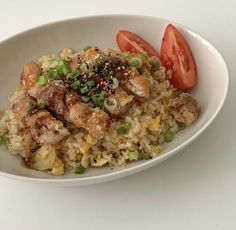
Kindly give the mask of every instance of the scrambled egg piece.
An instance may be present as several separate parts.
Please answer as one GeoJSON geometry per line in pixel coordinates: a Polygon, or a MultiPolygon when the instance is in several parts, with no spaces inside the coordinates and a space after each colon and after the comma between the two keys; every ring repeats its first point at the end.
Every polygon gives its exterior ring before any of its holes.
{"type": "Polygon", "coordinates": [[[86,142],[82,142],[84,143],[80,146],[80,151],[83,155],[84,154],[87,152],[88,152],[88,151],[91,147],[92,145],[85,141],[86,142]]]}
{"type": "Polygon", "coordinates": [[[91,165],[94,167],[100,167],[104,165],[108,162],[108,160],[104,158],[100,155],[99,154],[96,158],[96,164],[94,161],[91,165]]]}
{"type": "Polygon", "coordinates": [[[97,139],[93,136],[90,134],[88,134],[86,138],[86,142],[87,142],[92,145],[95,145],[97,143],[97,139]]]}
{"type": "Polygon", "coordinates": [[[97,143],[97,139],[90,134],[88,134],[86,138],[86,141],[84,142],[83,143],[80,147],[80,152],[83,154],[85,154],[91,147],[97,143]]]}
{"type": "Polygon", "coordinates": [[[81,165],[85,168],[88,168],[90,160],[89,155],[90,154],[83,154],[81,161],[81,165]]]}
{"type": "Polygon", "coordinates": [[[148,126],[149,130],[153,131],[157,131],[160,132],[161,131],[160,122],[160,116],[158,116],[155,118],[150,120],[149,125],[148,126]]]}
{"type": "Polygon", "coordinates": [[[58,176],[60,176],[64,174],[64,165],[62,161],[57,157],[56,158],[56,159],[53,165],[52,170],[53,171],[51,171],[53,175],[58,176]]]}

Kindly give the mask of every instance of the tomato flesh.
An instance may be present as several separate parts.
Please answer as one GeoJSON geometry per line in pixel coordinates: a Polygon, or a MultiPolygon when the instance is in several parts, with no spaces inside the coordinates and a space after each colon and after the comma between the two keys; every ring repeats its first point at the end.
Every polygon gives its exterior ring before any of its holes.
{"type": "Polygon", "coordinates": [[[193,56],[189,47],[187,43],[179,31],[170,23],[166,28],[164,34],[161,46],[161,60],[167,71],[170,70],[172,71],[172,77],[170,80],[173,85],[178,89],[184,90],[189,89],[195,86],[197,82],[197,74],[195,62],[193,56]]]}
{"type": "Polygon", "coordinates": [[[116,36],[116,40],[119,47],[122,52],[126,52],[128,51],[134,53],[136,53],[145,52],[149,57],[154,56],[160,57],[157,51],[147,42],[142,38],[136,34],[129,31],[123,30],[119,30],[116,36]]]}

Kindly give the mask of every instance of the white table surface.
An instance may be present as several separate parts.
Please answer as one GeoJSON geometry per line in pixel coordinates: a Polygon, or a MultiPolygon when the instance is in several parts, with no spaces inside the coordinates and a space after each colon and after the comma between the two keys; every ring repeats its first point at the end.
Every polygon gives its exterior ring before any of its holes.
{"type": "Polygon", "coordinates": [[[2,40],[23,30],[52,21],[85,15],[116,13],[123,13],[142,14],[166,18],[183,24],[198,32],[213,43],[223,55],[228,65],[230,74],[230,91],[226,102],[220,114],[210,127],[192,144],[174,157],[146,171],[112,182],[82,187],[63,188],[59,187],[50,187],[17,182],[6,178],[0,178],[0,229],[5,230],[21,229],[28,230],[55,229],[60,230],[65,229],[106,230],[131,229],[191,230],[209,230],[213,229],[232,230],[236,229],[236,109],[236,31],[235,0],[199,0],[193,1],[179,0],[133,1],[129,0],[69,1],[43,1],[24,0],[18,1],[0,0],[1,11],[0,16],[0,39],[2,40]]]}

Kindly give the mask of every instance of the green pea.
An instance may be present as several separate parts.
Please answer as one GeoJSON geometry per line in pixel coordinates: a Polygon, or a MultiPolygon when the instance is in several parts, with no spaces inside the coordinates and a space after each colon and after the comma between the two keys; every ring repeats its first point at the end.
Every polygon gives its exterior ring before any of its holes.
{"type": "Polygon", "coordinates": [[[86,169],[81,165],[80,166],[76,168],[75,173],[76,174],[83,174],[84,173],[86,169]]]}
{"type": "Polygon", "coordinates": [[[167,132],[163,133],[164,138],[166,142],[168,142],[172,141],[173,137],[173,133],[170,131],[165,131],[167,132]]]}
{"type": "Polygon", "coordinates": [[[140,58],[136,57],[132,57],[134,58],[131,58],[128,62],[130,66],[137,68],[141,68],[143,63],[143,62],[140,58]]]}
{"type": "Polygon", "coordinates": [[[129,155],[129,160],[131,161],[140,159],[139,158],[139,152],[137,151],[133,152],[129,152],[128,157],[129,155]]]}
{"type": "Polygon", "coordinates": [[[184,123],[180,122],[178,124],[179,130],[182,130],[186,128],[188,126],[184,123]]]}

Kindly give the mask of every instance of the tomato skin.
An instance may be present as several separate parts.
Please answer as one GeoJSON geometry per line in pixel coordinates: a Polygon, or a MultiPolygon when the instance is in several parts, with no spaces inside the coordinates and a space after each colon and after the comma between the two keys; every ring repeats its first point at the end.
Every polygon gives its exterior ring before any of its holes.
{"type": "Polygon", "coordinates": [[[178,89],[184,90],[189,89],[193,87],[197,84],[197,72],[195,62],[193,56],[189,47],[187,43],[179,31],[171,24],[166,27],[162,41],[161,48],[161,60],[167,71],[170,70],[172,71],[172,77],[170,80],[173,85],[178,89]]]}
{"type": "Polygon", "coordinates": [[[116,39],[118,45],[121,51],[124,52],[128,51],[134,53],[146,52],[149,57],[154,56],[160,57],[157,51],[147,42],[142,38],[136,34],[129,31],[123,30],[121,30],[117,32],[116,39]]]}

